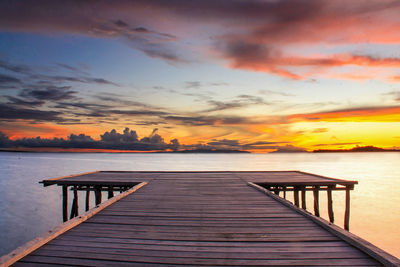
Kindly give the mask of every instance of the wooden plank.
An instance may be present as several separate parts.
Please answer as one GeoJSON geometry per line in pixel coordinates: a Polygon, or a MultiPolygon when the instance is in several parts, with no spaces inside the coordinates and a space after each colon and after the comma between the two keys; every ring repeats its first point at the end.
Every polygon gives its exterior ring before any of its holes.
{"type": "MultiPolygon", "coordinates": [[[[380,266],[375,262],[374,262],[369,259],[355,258],[357,259],[342,259],[338,258],[332,259],[245,259],[233,259],[225,258],[221,259],[205,258],[183,257],[166,257],[154,255],[150,256],[138,256],[120,255],[101,253],[83,253],[75,252],[74,255],[76,260],[93,260],[97,261],[101,260],[106,261],[109,265],[111,260],[118,264],[123,262],[136,263],[167,264],[174,264],[178,265],[182,264],[191,265],[206,265],[245,266],[258,266],[262,265],[267,266],[284,266],[291,265],[314,266],[380,266]]],[[[53,259],[52,263],[62,262],[66,259],[71,258],[70,252],[57,251],[53,251],[52,256],[34,256],[37,257],[41,257],[42,260],[46,259],[47,260],[53,259]]],[[[29,256],[23,261],[39,261],[40,258],[33,259],[29,256]]],[[[79,261],[74,263],[78,265],[79,261]]]]}
{"type": "Polygon", "coordinates": [[[12,264],[55,238],[85,221],[92,217],[99,212],[105,208],[109,206],[123,198],[133,193],[148,183],[143,182],[123,193],[101,204],[97,207],[86,213],[80,216],[66,222],[56,227],[44,234],[28,242],[22,246],[5,255],[0,258],[0,266],[2,265],[7,266],[12,264]]]}
{"type": "Polygon", "coordinates": [[[131,257],[143,256],[147,257],[151,257],[155,255],[158,257],[194,258],[223,259],[229,258],[230,260],[236,259],[261,259],[265,260],[276,259],[284,260],[291,259],[297,259],[301,260],[306,259],[313,259],[317,260],[322,259],[367,259],[369,256],[357,250],[349,251],[350,250],[344,251],[311,252],[303,251],[298,252],[292,251],[288,252],[276,251],[265,251],[261,253],[252,251],[225,251],[221,252],[213,251],[191,251],[157,250],[153,248],[149,249],[137,248],[136,249],[128,248],[95,247],[79,246],[65,246],[49,245],[38,250],[34,255],[43,256],[54,256],[54,254],[66,253],[70,253],[70,257],[75,255],[78,257],[84,253],[90,254],[97,253],[113,255],[119,255],[126,259],[126,256],[131,257]]]}
{"type": "Polygon", "coordinates": [[[84,175],[96,173],[99,171],[93,171],[91,172],[82,173],[71,175],[65,176],[49,179],[44,180],[39,183],[44,183],[44,186],[48,186],[54,184],[55,184],[59,181],[63,179],[79,177],[84,175]]]}

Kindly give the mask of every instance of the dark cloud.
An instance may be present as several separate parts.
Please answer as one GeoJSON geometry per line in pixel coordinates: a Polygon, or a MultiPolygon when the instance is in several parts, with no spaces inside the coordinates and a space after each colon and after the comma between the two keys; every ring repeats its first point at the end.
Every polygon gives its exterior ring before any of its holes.
{"type": "MultiPolygon", "coordinates": [[[[201,146],[201,149],[214,149],[237,150],[251,151],[264,150],[279,150],[283,151],[285,148],[289,149],[287,142],[278,142],[260,141],[247,143],[236,139],[222,139],[218,140],[216,139],[204,145],[201,146]]],[[[304,149],[296,148],[297,151],[305,151],[304,149]]]]}
{"type": "Polygon", "coordinates": [[[56,101],[70,99],[74,98],[77,93],[76,91],[70,90],[71,86],[64,86],[60,87],[56,86],[48,86],[48,87],[41,89],[27,89],[23,90],[20,94],[20,96],[40,100],[49,101],[56,101]]]}
{"type": "Polygon", "coordinates": [[[10,140],[4,133],[0,132],[0,147],[12,147],[41,148],[75,148],[98,149],[112,149],[121,150],[144,151],[155,151],[178,150],[180,147],[179,141],[176,139],[171,140],[170,143],[166,143],[162,137],[157,133],[157,129],[153,130],[150,136],[147,136],[139,139],[136,131],[125,128],[123,133],[119,133],[114,129],[109,132],[106,132],[102,135],[100,140],[95,140],[90,136],[83,134],[78,135],[72,134],[66,139],[62,138],[58,138],[48,139],[39,137],[33,138],[23,138],[15,140],[10,140]]]}
{"type": "Polygon", "coordinates": [[[238,95],[235,100],[226,102],[221,101],[211,100],[207,101],[207,103],[212,107],[204,111],[205,112],[209,112],[220,111],[239,108],[247,107],[257,105],[267,105],[271,104],[267,102],[261,97],[255,96],[243,94],[244,95],[238,95]]]}
{"type": "Polygon", "coordinates": [[[14,120],[19,119],[39,121],[54,121],[59,122],[63,121],[61,112],[53,111],[48,111],[35,109],[23,108],[17,108],[10,105],[4,104],[0,104],[0,120],[14,120]]]}
{"type": "Polygon", "coordinates": [[[188,116],[172,115],[162,116],[165,120],[184,125],[196,126],[215,125],[223,125],[244,124],[251,123],[251,122],[248,118],[242,117],[217,116],[188,116]]]}
{"type": "Polygon", "coordinates": [[[0,60],[0,68],[2,68],[2,69],[16,73],[23,74],[29,74],[32,72],[32,68],[26,65],[20,64],[13,64],[6,61],[0,60]]]}
{"type": "Polygon", "coordinates": [[[8,104],[19,106],[29,107],[33,107],[42,106],[45,102],[46,101],[40,100],[34,100],[30,101],[25,99],[23,99],[16,97],[10,96],[6,96],[6,97],[8,100],[9,101],[8,104]]]}
{"type": "Polygon", "coordinates": [[[87,70],[82,68],[83,67],[77,67],[73,66],[63,63],[56,63],[57,66],[61,68],[69,71],[74,73],[88,75],[88,74],[87,70]]]}
{"type": "Polygon", "coordinates": [[[11,76],[0,74],[0,84],[4,85],[5,84],[20,84],[21,82],[21,80],[17,78],[11,76]]]}

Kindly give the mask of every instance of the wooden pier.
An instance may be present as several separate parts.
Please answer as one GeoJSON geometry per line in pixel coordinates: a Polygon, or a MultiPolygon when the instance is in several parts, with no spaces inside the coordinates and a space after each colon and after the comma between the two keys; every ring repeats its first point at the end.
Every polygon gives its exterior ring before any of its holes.
{"type": "Polygon", "coordinates": [[[76,208],[72,207],[73,218],[44,235],[1,258],[2,265],[29,266],[66,265],[85,266],[267,266],[400,266],[400,260],[345,230],[304,210],[306,192],[311,190],[315,197],[320,190],[327,190],[328,200],[332,190],[351,190],[357,182],[334,179],[296,171],[286,172],[97,172],[43,181],[44,185],[56,184],[62,186],[64,194],[63,215],[65,219],[68,188],[72,188],[75,199],[72,205],[78,206],[77,190],[85,190],[88,203],[91,190],[95,192],[98,206],[79,216],[76,208]],[[285,191],[294,191],[295,205],[279,196],[282,191],[285,196],[285,191]],[[99,200],[102,191],[108,191],[110,199],[99,205],[99,200]],[[124,191],[114,197],[114,191],[124,191]],[[300,208],[299,191],[303,204],[300,208]]]}

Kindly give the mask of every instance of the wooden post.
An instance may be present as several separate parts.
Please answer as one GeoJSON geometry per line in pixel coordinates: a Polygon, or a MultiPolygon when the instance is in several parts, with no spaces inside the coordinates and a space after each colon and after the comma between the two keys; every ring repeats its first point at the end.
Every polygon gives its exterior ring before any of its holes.
{"type": "Polygon", "coordinates": [[[302,209],[306,210],[306,191],[304,185],[301,189],[301,197],[302,205],[302,209]]]}
{"type": "Polygon", "coordinates": [[[315,216],[319,217],[320,216],[319,207],[319,186],[314,186],[313,194],[314,196],[314,212],[315,216]]]}
{"type": "Polygon", "coordinates": [[[85,207],[85,211],[88,211],[89,210],[90,194],[90,187],[88,184],[86,191],[85,207]]]}
{"type": "Polygon", "coordinates": [[[346,198],[345,203],[346,201],[345,212],[344,225],[344,229],[348,231],[349,229],[350,210],[350,186],[346,186],[346,198]]]}
{"type": "Polygon", "coordinates": [[[279,193],[280,191],[277,186],[274,188],[274,193],[279,196],[279,193]]]}
{"type": "Polygon", "coordinates": [[[95,189],[95,202],[96,206],[100,204],[102,201],[102,199],[101,186],[96,186],[95,189]]]}
{"type": "Polygon", "coordinates": [[[286,186],[283,186],[283,198],[286,199],[286,186]]]}
{"type": "Polygon", "coordinates": [[[296,207],[299,207],[299,189],[298,187],[294,187],[294,202],[296,207]]]}
{"type": "Polygon", "coordinates": [[[332,186],[328,186],[327,193],[327,199],[328,209],[329,221],[332,223],[334,223],[334,215],[333,208],[332,191],[332,186]]]}
{"type": "Polygon", "coordinates": [[[114,198],[113,188],[114,187],[110,186],[108,188],[108,199],[112,198],[113,196],[114,198]]]}
{"type": "Polygon", "coordinates": [[[63,218],[63,222],[66,222],[68,219],[68,185],[63,185],[62,188],[62,208],[63,218]]]}
{"type": "Polygon", "coordinates": [[[74,186],[73,191],[74,196],[71,209],[70,219],[71,219],[79,215],[78,208],[79,210],[78,203],[78,193],[77,186],[74,186]]]}

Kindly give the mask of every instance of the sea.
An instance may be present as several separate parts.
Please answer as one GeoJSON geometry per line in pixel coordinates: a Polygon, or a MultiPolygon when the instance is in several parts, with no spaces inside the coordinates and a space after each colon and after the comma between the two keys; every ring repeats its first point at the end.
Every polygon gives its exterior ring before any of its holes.
{"type": "MultiPolygon", "coordinates": [[[[61,188],[54,186],[43,187],[39,180],[98,170],[151,171],[273,171],[298,170],[341,179],[357,180],[358,182],[351,194],[351,206],[350,231],[395,256],[400,258],[400,229],[398,224],[400,220],[400,152],[350,153],[280,153],[258,154],[236,153],[223,154],[217,153],[182,154],[176,153],[56,153],[0,152],[0,255],[5,254],[53,228],[62,222],[61,197],[61,188]]],[[[333,193],[335,223],[343,228],[345,191],[338,191],[333,193]]],[[[327,218],[326,192],[320,192],[321,217],[327,218]]],[[[307,207],[312,207],[312,193],[307,196],[307,207]]],[[[84,204],[80,202],[80,209],[84,208],[84,204]]],[[[292,195],[286,197],[292,201],[292,195]]]]}

